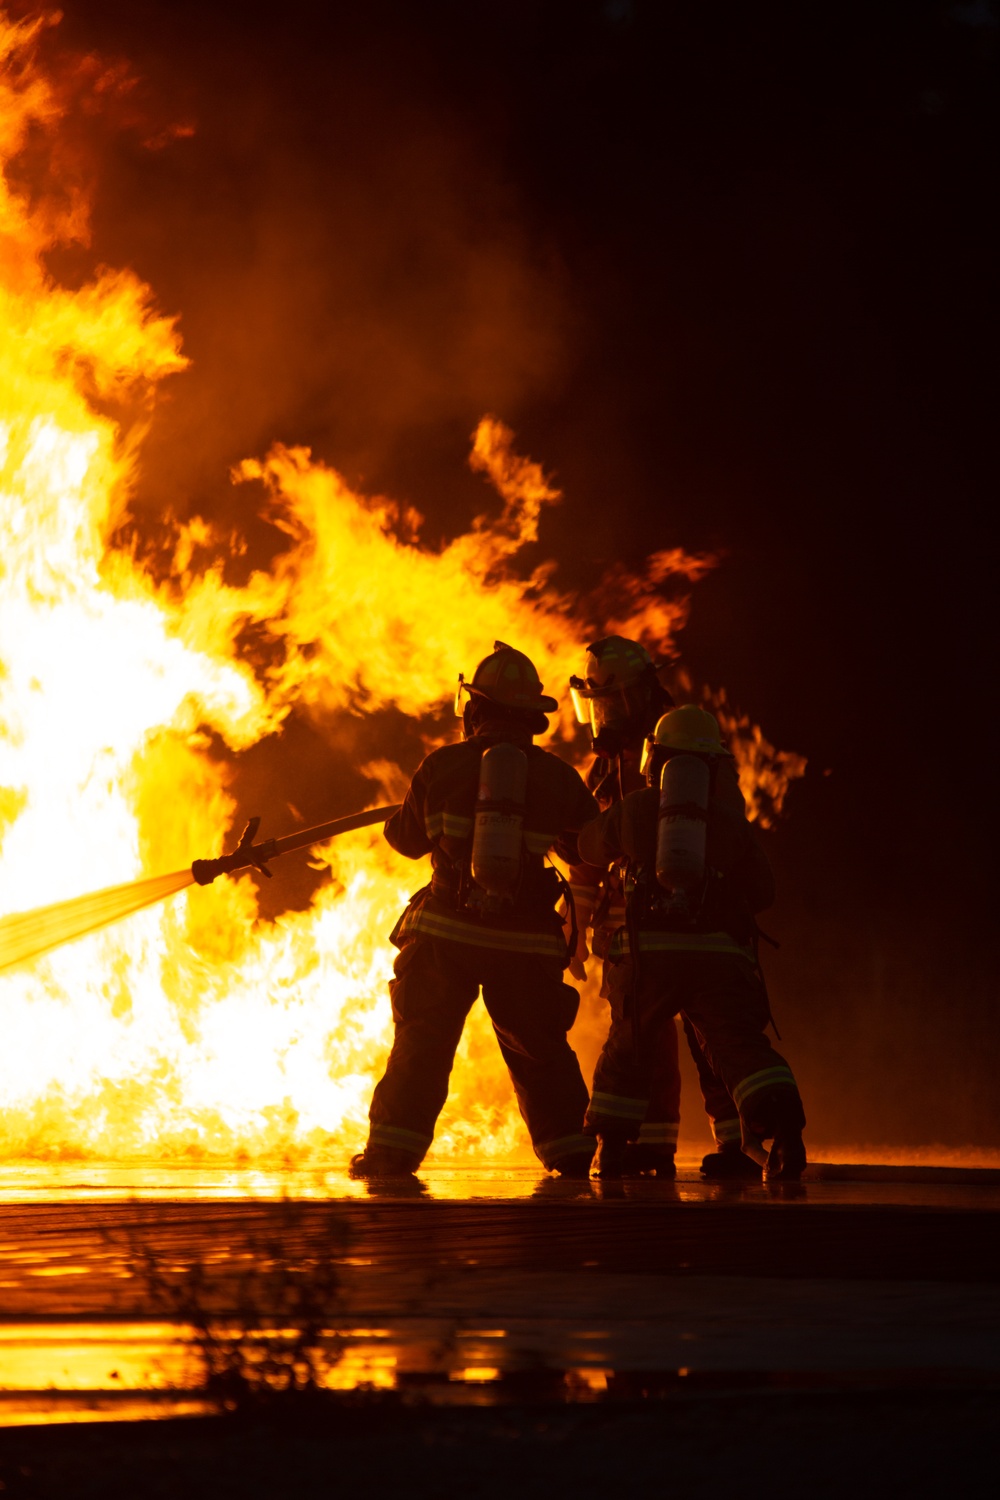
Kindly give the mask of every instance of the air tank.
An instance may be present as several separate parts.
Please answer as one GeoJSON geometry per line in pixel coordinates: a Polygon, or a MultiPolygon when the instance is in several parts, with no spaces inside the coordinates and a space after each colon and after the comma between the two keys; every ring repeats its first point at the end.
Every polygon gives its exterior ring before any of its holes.
{"type": "Polygon", "coordinates": [[[671,906],[681,913],[690,913],[696,905],[705,878],[706,858],[707,815],[710,791],[710,768],[706,761],[693,755],[679,754],[670,757],[664,765],[661,775],[656,854],[656,872],[658,883],[672,894],[671,906]]]}
{"type": "Polygon", "coordinates": [[[497,907],[514,898],[521,870],[523,821],[528,771],[527,757],[524,751],[509,743],[498,743],[488,748],[482,755],[474,824],[471,860],[472,878],[497,907]]]}

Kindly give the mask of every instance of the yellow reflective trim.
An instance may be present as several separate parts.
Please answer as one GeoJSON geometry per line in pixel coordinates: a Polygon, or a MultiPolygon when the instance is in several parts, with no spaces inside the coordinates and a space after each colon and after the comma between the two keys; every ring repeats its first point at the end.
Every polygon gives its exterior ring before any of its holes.
{"type": "Polygon", "coordinates": [[[446,812],[443,816],[444,835],[451,837],[466,837],[471,834],[473,826],[472,818],[446,812]]]}
{"type": "MultiPolygon", "coordinates": [[[[639,951],[645,953],[668,952],[693,952],[722,954],[740,957],[753,964],[755,960],[753,951],[726,932],[704,933],[691,933],[659,931],[647,929],[639,933],[639,951]]],[[[611,957],[629,956],[631,950],[629,935],[626,928],[621,928],[616,934],[611,946],[611,957]]]]}
{"type": "Polygon", "coordinates": [[[742,1130],[741,1123],[738,1118],[713,1121],[713,1133],[716,1143],[722,1145],[742,1141],[742,1130]]]}
{"type": "Polygon", "coordinates": [[[658,1123],[642,1123],[637,1140],[639,1144],[675,1146],[678,1138],[679,1122],[660,1122],[658,1123]]]}
{"type": "MultiPolygon", "coordinates": [[[[474,825],[474,818],[445,810],[425,811],[424,824],[427,837],[433,839],[443,834],[448,837],[463,838],[471,836],[474,825]]],[[[556,841],[559,836],[555,833],[524,831],[522,837],[529,853],[544,856],[556,841]]]]}
{"type": "Polygon", "coordinates": [[[539,932],[521,932],[504,929],[483,927],[421,907],[405,916],[400,931],[400,937],[416,932],[430,936],[480,947],[565,959],[566,953],[565,942],[560,934],[539,932]]]}
{"type": "Polygon", "coordinates": [[[427,837],[432,840],[442,835],[455,838],[467,837],[471,834],[473,823],[471,818],[441,810],[433,812],[425,812],[424,824],[427,837]]]}
{"type": "Polygon", "coordinates": [[[780,1064],[752,1074],[741,1080],[731,1092],[734,1102],[740,1109],[744,1101],[754,1093],[775,1085],[782,1085],[796,1087],[794,1076],[787,1065],[780,1064]]]}
{"type": "Polygon", "coordinates": [[[383,1123],[370,1125],[369,1143],[411,1151],[422,1157],[432,1142],[431,1136],[383,1123]]]}
{"type": "Polygon", "coordinates": [[[642,1120],[647,1112],[649,1100],[621,1096],[595,1091],[591,1099],[590,1113],[607,1115],[619,1118],[642,1120]]]}
{"type": "Polygon", "coordinates": [[[534,1149],[545,1167],[550,1168],[559,1160],[570,1156],[587,1154],[592,1157],[595,1149],[594,1137],[580,1133],[537,1144],[534,1149]]]}

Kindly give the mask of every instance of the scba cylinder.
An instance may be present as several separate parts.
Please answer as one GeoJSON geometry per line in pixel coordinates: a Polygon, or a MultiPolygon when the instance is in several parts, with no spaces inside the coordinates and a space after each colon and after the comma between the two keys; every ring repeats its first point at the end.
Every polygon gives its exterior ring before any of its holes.
{"type": "Polygon", "coordinates": [[[670,757],[664,765],[661,776],[656,859],[656,872],[658,883],[678,898],[678,903],[690,908],[702,888],[706,871],[707,818],[711,773],[707,762],[693,755],[680,754],[670,757]]]}
{"type": "Polygon", "coordinates": [[[489,896],[498,901],[512,898],[515,893],[521,869],[523,823],[528,771],[527,755],[512,744],[500,743],[489,747],[482,756],[474,825],[471,864],[473,880],[489,896]]]}

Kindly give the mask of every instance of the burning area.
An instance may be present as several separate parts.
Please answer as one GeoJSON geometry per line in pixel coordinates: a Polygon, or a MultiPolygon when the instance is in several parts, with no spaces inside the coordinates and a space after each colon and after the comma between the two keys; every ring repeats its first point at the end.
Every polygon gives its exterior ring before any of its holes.
{"type": "MultiPolygon", "coordinates": [[[[158,310],[155,292],[129,270],[101,267],[71,286],[52,273],[53,252],[89,239],[85,173],[73,174],[72,133],[82,87],[93,110],[129,95],[125,74],[91,57],[46,70],[52,18],[2,19],[2,363],[0,367],[0,487],[5,543],[0,588],[0,911],[18,915],[42,907],[52,951],[3,975],[7,1042],[0,1079],[5,1153],[40,1158],[289,1158],[344,1151],[363,1137],[368,1096],[390,1040],[388,932],[416,879],[371,828],[319,850],[302,907],[262,913],[250,876],[191,891],[65,947],[55,945],[83,929],[59,924],[59,903],[100,888],[155,880],[217,849],[235,817],[240,759],[267,747],[269,836],[302,822],[294,732],[305,727],[329,747],[331,769],[352,757],[347,787],[322,777],[327,815],[396,799],[420,755],[454,734],[448,711],[455,675],[499,638],[516,641],[559,695],[593,633],[623,631],[676,662],[691,587],[716,561],[675,548],[654,553],[640,578],[616,568],[589,597],[560,586],[556,562],[532,561],[545,511],[567,500],[499,418],[484,415],[474,434],[468,463],[487,483],[482,512],[453,539],[433,545],[415,508],[361,493],[307,449],[278,443],[232,470],[245,505],[281,538],[264,565],[249,566],[246,535],[180,504],[150,531],[131,510],[140,456],[163,392],[186,376],[178,321],[158,310]]],[[[485,1015],[471,1021],[434,1157],[513,1158],[527,1149],[485,1015]]],[[[768,818],[805,762],[773,747],[719,698],[751,806],[768,818]]],[[[567,699],[551,727],[552,743],[581,760],[567,699]]],[[[579,1032],[598,1041],[602,1018],[592,993],[579,1032]]]]}

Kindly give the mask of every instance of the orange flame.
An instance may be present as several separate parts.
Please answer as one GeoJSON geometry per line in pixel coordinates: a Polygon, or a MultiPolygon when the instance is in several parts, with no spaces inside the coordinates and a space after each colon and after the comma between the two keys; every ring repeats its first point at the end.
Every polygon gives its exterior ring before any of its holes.
{"type": "MultiPolygon", "coordinates": [[[[86,236],[86,204],[69,194],[61,210],[14,187],[9,169],[32,129],[59,133],[63,107],[34,56],[43,21],[14,24],[0,12],[0,312],[7,333],[0,363],[0,508],[5,540],[0,582],[0,916],[187,865],[193,855],[213,853],[234,813],[225,768],[207,752],[211,734],[235,753],[278,731],[289,712],[356,716],[391,706],[420,718],[447,704],[458,669],[468,670],[499,636],[529,653],[554,691],[580,666],[582,643],[604,627],[639,636],[670,657],[688,599],[663,593],[666,579],[694,582],[714,560],[659,551],[641,579],[617,571],[607,585],[621,607],[615,619],[589,619],[587,603],[552,586],[553,563],[525,575],[517,566],[522,547],[536,540],[542,511],[562,498],[537,464],[516,454],[511,432],[493,417],[479,423],[470,460],[504,499],[500,516],[482,514],[466,533],[436,550],[420,542],[421,517],[386,500],[361,497],[305,450],[280,446],[239,466],[234,482],[262,485],[270,517],[289,535],[289,548],[240,587],[226,581],[223,563],[235,545],[201,517],[177,527],[172,577],[157,583],[113,536],[128,508],[138,451],[161,381],[185,368],[175,321],[156,313],[150,291],[132,272],[103,270],[76,291],[53,282],[43,258],[55,242],[86,236]],[[268,644],[255,668],[240,645],[251,625],[268,644]]],[[[319,857],[332,874],[308,909],[260,923],[250,878],[189,891],[2,977],[6,1040],[0,1059],[4,1149],[9,1156],[115,1158],[339,1155],[364,1139],[368,1099],[390,1041],[388,929],[421,874],[368,829],[332,845],[319,857]]],[[[528,1150],[487,1020],[473,1013],[434,1153],[502,1157],[528,1150]]],[[[775,753],[758,734],[747,777],[766,783],[774,806],[800,763],[775,753]]],[[[372,781],[397,796],[404,771],[389,758],[366,767],[372,781]]],[[[575,733],[567,708],[552,731],[565,741],[575,733]]],[[[442,734],[432,717],[425,725],[428,748],[442,734]]]]}

